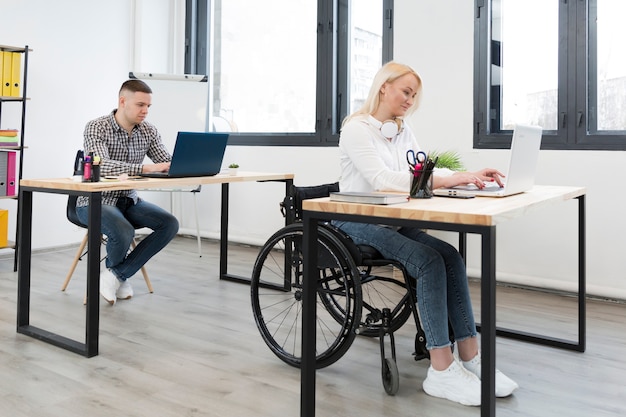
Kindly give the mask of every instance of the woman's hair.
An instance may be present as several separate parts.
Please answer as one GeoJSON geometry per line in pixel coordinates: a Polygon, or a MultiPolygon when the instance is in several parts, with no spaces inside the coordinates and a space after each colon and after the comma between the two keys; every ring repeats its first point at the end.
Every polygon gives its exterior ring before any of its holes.
{"type": "Polygon", "coordinates": [[[418,82],[415,100],[412,106],[408,110],[406,115],[410,114],[418,108],[422,89],[422,83],[421,78],[417,72],[409,66],[394,61],[390,61],[380,68],[375,76],[366,100],[361,108],[344,119],[342,126],[346,124],[351,119],[356,116],[373,114],[378,108],[380,104],[380,99],[381,89],[385,83],[392,82],[401,77],[407,74],[411,74],[415,76],[418,82]]]}
{"type": "Polygon", "coordinates": [[[144,82],[140,80],[136,79],[131,79],[124,82],[121,87],[119,93],[120,97],[124,91],[129,91],[133,93],[137,92],[141,92],[149,94],[153,94],[151,88],[144,82]]]}

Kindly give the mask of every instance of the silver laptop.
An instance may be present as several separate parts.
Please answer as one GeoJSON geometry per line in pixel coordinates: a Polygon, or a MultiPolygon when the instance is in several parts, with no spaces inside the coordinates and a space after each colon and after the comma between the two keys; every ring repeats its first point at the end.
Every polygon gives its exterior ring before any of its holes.
{"type": "Polygon", "coordinates": [[[508,171],[504,180],[504,187],[500,187],[496,182],[487,182],[485,188],[479,190],[475,185],[460,186],[449,188],[441,188],[433,191],[435,195],[444,196],[473,196],[502,197],[522,193],[532,188],[535,182],[536,170],[542,135],[542,128],[537,126],[516,125],[513,133],[508,171]]]}
{"type": "Polygon", "coordinates": [[[177,138],[172,156],[169,172],[141,173],[141,177],[166,178],[194,177],[199,176],[213,176],[220,172],[221,167],[229,135],[224,133],[192,132],[178,132],[177,138]]]}

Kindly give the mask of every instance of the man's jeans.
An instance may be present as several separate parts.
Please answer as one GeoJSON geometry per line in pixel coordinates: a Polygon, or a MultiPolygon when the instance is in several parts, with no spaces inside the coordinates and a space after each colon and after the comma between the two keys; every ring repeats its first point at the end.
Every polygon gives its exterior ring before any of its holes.
{"type": "MultiPolygon", "coordinates": [[[[122,199],[122,203],[117,206],[102,204],[101,228],[102,233],[107,236],[106,248],[107,252],[106,267],[123,282],[131,277],[152,257],[167,245],[175,236],[178,231],[179,225],[177,219],[168,212],[153,204],[140,199],[134,205],[130,199],[122,199]],[[135,234],[135,229],[146,227],[154,231],[137,245],[135,249],[128,253],[131,244],[135,234]],[[129,200],[128,204],[124,204],[124,200],[129,200]]],[[[88,206],[76,208],[77,216],[82,223],[87,224],[88,220],[88,206]]]]}
{"type": "Polygon", "coordinates": [[[398,230],[380,225],[337,221],[332,223],[348,234],[356,244],[365,244],[373,247],[379,251],[383,257],[401,262],[406,268],[410,276],[417,280],[417,297],[421,323],[425,333],[428,349],[445,347],[450,345],[448,321],[451,326],[456,340],[460,341],[477,335],[470,298],[465,265],[459,252],[451,245],[416,228],[402,228],[398,230]]]}

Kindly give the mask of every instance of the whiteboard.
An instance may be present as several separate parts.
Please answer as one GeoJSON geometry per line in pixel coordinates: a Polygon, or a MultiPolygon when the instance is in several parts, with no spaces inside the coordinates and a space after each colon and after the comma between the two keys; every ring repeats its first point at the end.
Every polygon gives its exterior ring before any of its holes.
{"type": "Polygon", "coordinates": [[[156,126],[162,136],[163,142],[171,153],[174,147],[176,136],[179,131],[202,132],[207,131],[208,82],[151,79],[145,81],[153,91],[152,98],[152,103],[146,120],[156,126]]]}

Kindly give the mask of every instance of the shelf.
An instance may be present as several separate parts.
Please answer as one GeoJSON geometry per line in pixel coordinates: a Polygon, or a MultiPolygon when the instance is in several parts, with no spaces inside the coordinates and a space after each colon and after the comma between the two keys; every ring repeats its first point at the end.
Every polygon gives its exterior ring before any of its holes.
{"type": "MultiPolygon", "coordinates": [[[[27,49],[24,47],[17,47],[4,45],[0,45],[0,50],[4,51],[13,52],[17,52],[22,53],[26,51],[27,49]]],[[[28,51],[30,52],[33,50],[29,48],[28,47],[28,51]]]]}
{"type": "Polygon", "coordinates": [[[7,246],[0,247],[0,250],[5,249],[15,249],[15,242],[9,240],[7,246]]]}
{"type": "MultiPolygon", "coordinates": [[[[0,50],[4,59],[11,54],[11,70],[9,75],[11,82],[19,85],[19,96],[14,96],[14,90],[4,91],[4,95],[0,94],[0,118],[4,118],[4,103],[10,106],[14,103],[19,103],[21,110],[18,118],[12,111],[9,115],[11,120],[2,120],[1,126],[6,126],[13,123],[19,127],[18,140],[17,144],[11,140],[4,141],[5,146],[0,146],[0,156],[7,158],[7,164],[3,169],[7,170],[7,180],[6,184],[10,184],[9,180],[8,169],[16,168],[14,188],[10,188],[9,193],[15,195],[23,175],[24,157],[24,133],[26,117],[26,106],[29,101],[26,90],[29,59],[29,55],[32,50],[27,45],[19,47],[0,44],[0,50]],[[11,157],[14,152],[15,160],[11,157]],[[19,64],[19,68],[15,65],[19,64]]],[[[14,249],[14,270],[16,272],[19,247],[19,231],[16,226],[15,240],[0,249],[14,249]]],[[[17,207],[12,214],[16,216],[20,211],[20,201],[17,195],[0,196],[0,201],[13,200],[17,202],[17,207]]],[[[2,143],[4,137],[0,137],[2,143]]],[[[2,75],[6,75],[6,70],[2,75]]]]}
{"type": "Polygon", "coordinates": [[[25,100],[30,100],[30,98],[26,98],[15,96],[0,96],[0,101],[5,102],[21,102],[25,100]]]}

